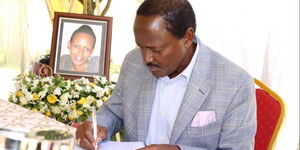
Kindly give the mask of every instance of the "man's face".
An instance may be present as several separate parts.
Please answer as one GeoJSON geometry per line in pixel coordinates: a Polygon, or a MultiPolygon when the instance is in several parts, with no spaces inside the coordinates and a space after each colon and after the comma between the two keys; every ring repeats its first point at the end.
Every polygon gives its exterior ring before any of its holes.
{"type": "Polygon", "coordinates": [[[172,78],[176,76],[183,71],[181,67],[187,52],[187,49],[184,44],[184,40],[178,39],[171,34],[166,28],[165,22],[162,17],[158,16],[142,16],[138,15],[135,19],[134,28],[135,40],[137,44],[141,49],[144,62],[145,62],[154,76],[158,77],[162,77],[167,75],[172,78]]]}
{"type": "Polygon", "coordinates": [[[70,55],[72,60],[73,66],[73,67],[86,65],[88,61],[89,57],[90,57],[94,50],[93,46],[94,40],[90,34],[79,32],[74,36],[73,40],[68,42],[68,48],[70,51],[70,55]]]}

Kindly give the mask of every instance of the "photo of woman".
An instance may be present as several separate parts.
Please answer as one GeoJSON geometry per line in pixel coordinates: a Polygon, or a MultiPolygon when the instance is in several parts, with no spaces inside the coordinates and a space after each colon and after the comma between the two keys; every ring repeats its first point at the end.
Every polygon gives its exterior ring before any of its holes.
{"type": "Polygon", "coordinates": [[[68,42],[67,47],[69,51],[69,54],[65,54],[60,57],[60,65],[59,65],[61,70],[71,71],[82,72],[86,72],[95,73],[99,72],[99,65],[100,57],[98,56],[91,56],[94,52],[95,45],[96,41],[96,37],[94,32],[92,28],[88,25],[82,25],[72,33],[70,40],[68,42]]]}
{"type": "Polygon", "coordinates": [[[96,16],[76,14],[57,12],[55,16],[53,31],[51,51],[50,58],[50,65],[53,69],[53,74],[57,74],[62,76],[68,79],[74,79],[83,77],[104,76],[109,76],[110,50],[111,47],[112,19],[111,17],[96,16]]]}

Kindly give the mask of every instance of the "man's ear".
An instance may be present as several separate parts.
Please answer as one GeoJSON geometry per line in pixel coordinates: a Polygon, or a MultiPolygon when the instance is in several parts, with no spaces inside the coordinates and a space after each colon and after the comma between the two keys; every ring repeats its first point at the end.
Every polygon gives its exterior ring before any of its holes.
{"type": "Polygon", "coordinates": [[[195,36],[194,29],[192,28],[188,28],[185,33],[184,38],[184,43],[185,47],[189,48],[193,43],[194,37],[195,36]]]}

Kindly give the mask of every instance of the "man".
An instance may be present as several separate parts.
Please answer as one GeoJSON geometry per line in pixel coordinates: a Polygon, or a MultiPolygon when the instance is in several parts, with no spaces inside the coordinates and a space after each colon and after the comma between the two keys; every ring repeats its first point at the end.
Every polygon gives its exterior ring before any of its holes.
{"type": "Polygon", "coordinates": [[[93,54],[96,41],[96,37],[91,27],[87,25],[82,25],[72,33],[70,40],[69,42],[68,40],[67,48],[69,49],[70,55],[65,55],[61,56],[60,61],[60,65],[59,65],[61,70],[80,72],[84,72],[95,73],[99,72],[99,60],[100,58],[96,56],[90,56],[93,54]]]}
{"type": "MultiPolygon", "coordinates": [[[[148,145],[140,150],[183,150],[187,149],[196,150],[226,149],[239,150],[248,150],[253,149],[253,143],[256,130],[256,108],[252,78],[243,70],[228,60],[204,45],[195,34],[196,27],[195,16],[192,8],[187,0],[145,0],[138,9],[134,25],[135,40],[139,47],[128,54],[124,60],[119,79],[110,99],[103,106],[98,113],[98,136],[97,141],[105,140],[117,132],[123,126],[125,130],[125,141],[141,141],[148,145]]],[[[92,134],[91,123],[86,121],[77,128],[77,137],[80,145],[86,148],[92,148],[95,144],[92,134]]]]}

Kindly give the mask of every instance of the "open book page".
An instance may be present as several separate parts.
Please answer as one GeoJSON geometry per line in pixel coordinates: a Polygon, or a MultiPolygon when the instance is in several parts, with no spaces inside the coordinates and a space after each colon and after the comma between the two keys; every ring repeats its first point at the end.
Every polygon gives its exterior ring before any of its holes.
{"type": "MultiPolygon", "coordinates": [[[[143,142],[122,142],[108,141],[104,141],[106,142],[101,142],[98,146],[98,150],[135,150],[141,148],[145,146],[143,142]]],[[[85,150],[79,146],[75,144],[74,149],[75,150],[85,150]]]]}

